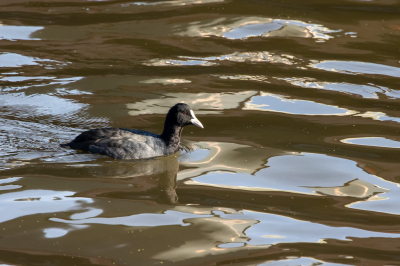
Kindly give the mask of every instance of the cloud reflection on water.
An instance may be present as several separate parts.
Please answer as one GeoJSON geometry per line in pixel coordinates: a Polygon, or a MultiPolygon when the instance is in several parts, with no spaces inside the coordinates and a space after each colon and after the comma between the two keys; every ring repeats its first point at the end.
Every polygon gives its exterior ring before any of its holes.
{"type": "MultiPolygon", "coordinates": [[[[204,57],[182,56],[178,56],[177,59],[153,59],[148,61],[144,63],[144,65],[153,66],[191,66],[195,65],[206,66],[210,66],[217,65],[219,61],[242,62],[260,62],[279,63],[289,65],[299,64],[301,61],[293,56],[285,54],[279,55],[271,52],[265,51],[260,51],[258,52],[235,52],[231,54],[227,54],[215,56],[204,57]]],[[[221,77],[225,77],[222,74],[221,77]]]]}
{"type": "Polygon", "coordinates": [[[1,53],[0,56],[0,67],[20,67],[26,65],[42,65],[49,69],[50,69],[55,65],[63,65],[64,63],[57,61],[48,59],[44,59],[33,57],[26,56],[14,53],[1,53]]]}
{"type": "MultiPolygon", "coordinates": [[[[181,170],[178,174],[178,180],[184,180],[185,185],[194,186],[208,186],[226,189],[249,191],[283,191],[291,193],[338,196],[343,196],[355,198],[351,207],[355,209],[356,202],[359,206],[360,198],[364,199],[363,203],[369,210],[382,211],[382,209],[372,208],[371,201],[375,205],[377,200],[386,200],[394,204],[400,191],[396,183],[390,182],[371,174],[367,173],[355,161],[325,155],[308,153],[294,154],[266,148],[255,148],[244,145],[225,143],[209,143],[201,142],[201,147],[210,151],[195,161],[189,160],[180,163],[189,169],[181,170]],[[316,180],[314,176],[320,176],[316,180]],[[290,168],[285,166],[290,164],[290,168]]],[[[390,213],[398,213],[392,207],[384,209],[390,213]]],[[[391,206],[387,202],[385,206],[391,206]]]]}
{"type": "Polygon", "coordinates": [[[374,120],[381,121],[393,121],[399,123],[400,123],[400,118],[396,117],[388,116],[386,113],[380,112],[367,111],[367,112],[357,114],[354,116],[359,116],[365,118],[370,118],[374,120]]]}
{"type": "Polygon", "coordinates": [[[147,99],[126,105],[130,115],[135,116],[143,114],[163,114],[167,113],[171,106],[179,102],[187,103],[198,114],[216,114],[220,113],[224,110],[237,108],[242,103],[258,92],[253,91],[242,91],[244,92],[211,93],[200,93],[196,94],[190,93],[176,93],[162,92],[162,97],[155,99],[147,99]]]}
{"type": "Polygon", "coordinates": [[[335,72],[350,74],[365,74],[380,75],[384,75],[394,77],[400,77],[400,68],[386,65],[366,62],[350,61],[330,61],[326,60],[315,64],[311,64],[310,67],[335,72]]]}
{"type": "Polygon", "coordinates": [[[28,190],[5,193],[0,195],[0,210],[2,214],[0,218],[0,222],[10,221],[19,217],[22,217],[40,213],[53,213],[82,208],[82,204],[92,203],[94,201],[89,198],[70,197],[76,193],[69,191],[56,191],[46,190],[28,190]]]}
{"type": "Polygon", "coordinates": [[[216,36],[231,39],[246,39],[250,37],[260,36],[263,37],[290,37],[313,38],[317,39],[319,41],[325,41],[334,37],[328,34],[342,31],[340,30],[332,30],[317,24],[306,23],[298,20],[287,20],[257,17],[241,17],[237,18],[223,17],[219,18],[193,22],[189,23],[189,26],[175,25],[175,34],[182,36],[201,37],[216,36]]]}
{"type": "Polygon", "coordinates": [[[291,114],[304,115],[332,115],[345,116],[352,115],[358,113],[355,111],[349,110],[335,106],[332,106],[305,100],[289,99],[285,96],[268,93],[260,92],[260,96],[253,96],[250,101],[245,103],[244,110],[253,110],[266,111],[279,112],[291,114]]]}
{"type": "Polygon", "coordinates": [[[152,6],[163,5],[180,6],[184,6],[196,4],[206,4],[213,3],[224,2],[224,0],[173,0],[171,1],[151,2],[133,2],[121,4],[121,7],[138,6],[152,6]]]}
{"type": "Polygon", "coordinates": [[[398,141],[380,137],[361,137],[359,138],[348,138],[340,140],[341,142],[351,144],[357,145],[372,146],[378,147],[393,148],[400,148],[400,142],[398,141]]]}
{"type": "Polygon", "coordinates": [[[16,40],[40,40],[39,38],[35,38],[31,36],[34,32],[44,29],[44,27],[40,26],[18,26],[4,25],[0,24],[0,39],[7,40],[15,41],[16,40]]]}
{"type": "Polygon", "coordinates": [[[359,95],[363,97],[363,98],[367,98],[378,99],[378,93],[385,94],[389,96],[391,95],[395,96],[392,91],[385,87],[381,87],[373,84],[367,85],[363,85],[346,83],[324,82],[309,78],[284,78],[282,79],[293,85],[308,88],[314,88],[324,90],[335,91],[353,95],[359,95]]]}

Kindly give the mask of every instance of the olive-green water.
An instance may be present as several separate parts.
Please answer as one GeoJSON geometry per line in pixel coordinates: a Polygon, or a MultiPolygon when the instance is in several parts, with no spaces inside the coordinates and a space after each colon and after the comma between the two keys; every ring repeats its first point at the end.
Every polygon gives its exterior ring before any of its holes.
{"type": "Polygon", "coordinates": [[[185,266],[238,265],[288,266],[301,265],[400,265],[400,2],[395,0],[278,1],[244,0],[173,0],[136,2],[123,0],[84,1],[80,0],[0,0],[0,265],[140,265],[174,265],[185,266]],[[138,128],[161,134],[166,111],[180,101],[190,105],[205,128],[188,126],[183,131],[181,152],[162,158],[126,161],[60,148],[58,144],[68,142],[81,132],[98,127],[138,128]]]}

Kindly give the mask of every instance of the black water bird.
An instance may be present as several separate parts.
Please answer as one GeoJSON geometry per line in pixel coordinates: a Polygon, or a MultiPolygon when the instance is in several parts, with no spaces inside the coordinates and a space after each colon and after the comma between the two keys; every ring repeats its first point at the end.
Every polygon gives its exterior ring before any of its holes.
{"type": "Polygon", "coordinates": [[[177,152],[179,149],[180,138],[183,127],[189,125],[195,125],[201,128],[204,128],[202,124],[196,117],[192,109],[186,104],[182,103],[178,103],[170,109],[166,116],[164,124],[164,129],[161,135],[155,134],[147,131],[135,129],[111,128],[106,128],[92,129],[77,136],[74,140],[69,143],[59,145],[62,147],[68,147],[79,150],[88,151],[93,153],[105,155],[118,159],[135,159],[148,158],[168,155],[177,152]]]}

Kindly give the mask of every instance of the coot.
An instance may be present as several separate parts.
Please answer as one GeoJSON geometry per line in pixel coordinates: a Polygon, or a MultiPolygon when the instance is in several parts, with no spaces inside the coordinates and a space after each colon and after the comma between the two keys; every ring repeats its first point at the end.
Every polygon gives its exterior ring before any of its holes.
{"type": "Polygon", "coordinates": [[[69,143],[59,145],[62,147],[69,147],[73,149],[81,150],[109,156],[118,159],[137,159],[154,157],[168,155],[178,151],[181,134],[183,127],[189,125],[195,125],[199,127],[204,128],[202,124],[196,117],[191,108],[186,104],[182,103],[178,103],[170,109],[166,117],[164,125],[164,129],[161,135],[156,134],[146,131],[135,129],[111,128],[106,128],[92,129],[77,136],[74,140],[69,143]]]}

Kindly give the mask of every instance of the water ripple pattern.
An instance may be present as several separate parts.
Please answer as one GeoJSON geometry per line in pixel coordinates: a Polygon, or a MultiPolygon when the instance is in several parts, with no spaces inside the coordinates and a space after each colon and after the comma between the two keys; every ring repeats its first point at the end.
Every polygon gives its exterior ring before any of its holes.
{"type": "Polygon", "coordinates": [[[400,57],[400,6],[398,1],[336,1],[142,0],[56,0],[46,1],[6,0],[0,3],[0,265],[74,265],[79,266],[124,265],[209,266],[214,265],[259,266],[304,265],[399,265],[400,243],[400,148],[400,57]],[[118,160],[97,154],[59,147],[89,129],[111,127],[145,130],[159,134],[163,131],[166,112],[179,101],[189,104],[205,129],[188,125],[181,133],[180,150],[172,155],[140,160],[118,160]]]}

